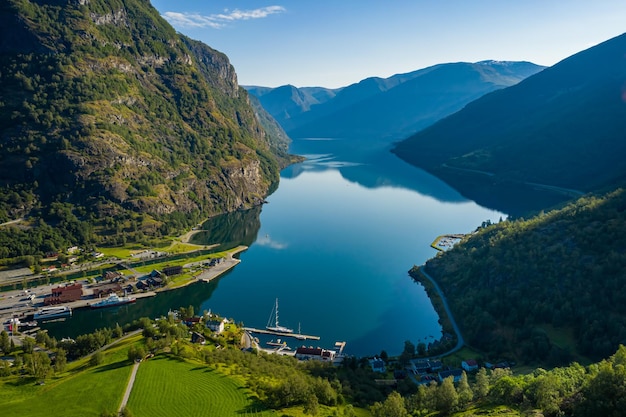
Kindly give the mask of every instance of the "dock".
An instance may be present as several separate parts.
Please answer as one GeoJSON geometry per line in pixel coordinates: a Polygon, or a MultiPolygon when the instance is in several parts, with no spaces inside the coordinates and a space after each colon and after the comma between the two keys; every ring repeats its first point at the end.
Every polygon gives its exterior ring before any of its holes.
{"type": "Polygon", "coordinates": [[[289,337],[301,340],[320,340],[319,336],[300,334],[302,333],[289,333],[272,331],[267,329],[260,329],[248,327],[244,327],[244,331],[245,330],[251,333],[269,334],[272,335],[284,337],[289,337]]]}

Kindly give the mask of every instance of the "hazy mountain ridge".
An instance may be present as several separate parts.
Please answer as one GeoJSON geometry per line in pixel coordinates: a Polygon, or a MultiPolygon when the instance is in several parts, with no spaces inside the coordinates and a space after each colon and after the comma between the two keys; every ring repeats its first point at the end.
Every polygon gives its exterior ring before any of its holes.
{"type": "MultiPolygon", "coordinates": [[[[0,222],[25,215],[46,217],[47,206],[53,202],[68,203],[93,219],[120,216],[128,210],[146,214],[162,221],[169,216],[187,213],[186,220],[259,204],[278,177],[279,163],[275,154],[284,152],[285,143],[264,131],[256,117],[246,91],[238,85],[236,74],[227,57],[207,46],[179,35],[146,0],[19,1],[11,0],[0,7],[0,123],[0,185],[3,189],[0,205],[0,222]]],[[[143,232],[149,232],[165,224],[157,221],[143,232]]]]}
{"type": "Polygon", "coordinates": [[[261,87],[246,87],[251,94],[258,94],[261,103],[278,121],[291,138],[315,137],[374,138],[401,139],[458,110],[471,101],[491,91],[517,83],[529,75],[539,71],[544,68],[527,62],[482,61],[477,63],[455,63],[441,64],[404,74],[398,74],[388,78],[371,77],[338,90],[326,90],[322,100],[313,99],[307,88],[299,89],[293,86],[283,86],[272,89],[261,87]]]}
{"type": "Polygon", "coordinates": [[[534,182],[588,191],[609,185],[625,177],[626,169],[622,156],[626,153],[626,105],[623,98],[626,75],[626,35],[621,35],[580,53],[576,54],[514,86],[487,95],[470,104],[465,108],[397,145],[394,152],[403,159],[428,170],[458,186],[463,181],[468,181],[469,169],[494,174],[490,179],[483,175],[481,179],[494,183],[500,181],[534,182]],[[460,168],[467,171],[461,173],[449,168],[460,168]]]}

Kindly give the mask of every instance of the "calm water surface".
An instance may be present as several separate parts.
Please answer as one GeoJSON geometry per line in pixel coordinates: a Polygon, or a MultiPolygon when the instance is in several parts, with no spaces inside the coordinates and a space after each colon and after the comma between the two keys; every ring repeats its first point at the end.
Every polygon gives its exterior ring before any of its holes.
{"type": "Polygon", "coordinates": [[[375,142],[360,143],[338,140],[296,140],[292,145],[292,153],[306,156],[308,160],[282,171],[279,189],[266,199],[270,202],[261,208],[218,217],[205,224],[206,233],[197,234],[198,243],[247,244],[250,248],[240,255],[242,262],[230,272],[210,284],[196,284],[113,310],[77,311],[72,320],[48,325],[51,333],[58,337],[127,321],[140,316],[157,316],[180,306],[194,305],[199,311],[210,310],[252,327],[266,327],[276,297],[279,301],[280,324],[308,334],[321,336],[321,340],[305,343],[323,347],[333,347],[335,341],[347,341],[345,352],[361,356],[377,354],[384,350],[391,355],[400,354],[407,339],[416,343],[432,341],[442,336],[438,318],[422,286],[411,280],[407,272],[413,265],[420,265],[437,252],[429,246],[439,234],[471,232],[485,220],[497,221],[507,215],[477,205],[429,174],[406,164],[388,152],[386,146],[375,142]]]}

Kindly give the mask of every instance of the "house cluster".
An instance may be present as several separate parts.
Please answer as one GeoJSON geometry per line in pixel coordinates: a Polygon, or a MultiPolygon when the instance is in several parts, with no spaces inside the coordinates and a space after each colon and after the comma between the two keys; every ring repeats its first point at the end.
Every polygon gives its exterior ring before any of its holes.
{"type": "Polygon", "coordinates": [[[118,271],[105,271],[101,277],[96,278],[97,284],[92,287],[93,295],[94,298],[104,298],[114,293],[119,294],[124,292],[129,293],[134,290],[132,283],[128,283],[129,277],[123,276],[125,275],[118,271]]]}
{"type": "Polygon", "coordinates": [[[77,263],[79,259],[77,255],[81,253],[81,249],[75,246],[69,248],[64,252],[67,256],[67,263],[61,263],[57,262],[61,253],[56,251],[49,251],[45,253],[44,258],[44,263],[49,264],[41,266],[41,273],[51,273],[69,268],[77,263]]]}
{"type": "Polygon", "coordinates": [[[165,276],[160,272],[156,270],[152,270],[148,275],[140,277],[135,284],[129,284],[130,288],[126,292],[131,292],[135,290],[144,291],[149,290],[153,288],[159,288],[165,284],[165,276]]]}
{"type": "Polygon", "coordinates": [[[93,298],[105,298],[112,294],[120,294],[124,292],[129,292],[124,289],[121,284],[116,282],[111,283],[103,284],[93,288],[93,298]]]}
{"type": "Polygon", "coordinates": [[[204,263],[205,266],[209,266],[210,267],[215,266],[221,263],[226,259],[222,257],[218,258],[212,258],[207,262],[204,263]]]}
{"type": "Polygon", "coordinates": [[[443,382],[446,378],[453,377],[454,382],[459,382],[462,376],[463,372],[469,373],[477,371],[479,368],[477,361],[473,359],[468,359],[461,362],[461,368],[452,368],[443,365],[443,363],[439,360],[433,360],[419,359],[411,362],[407,369],[413,373],[416,377],[418,384],[427,384],[433,381],[438,382],[443,382]]]}
{"type": "MultiPolygon", "coordinates": [[[[215,334],[221,334],[225,328],[225,324],[229,321],[226,319],[213,314],[209,314],[205,317],[201,317],[197,316],[179,319],[177,311],[171,311],[169,314],[173,315],[176,320],[179,320],[188,327],[192,328],[198,324],[204,322],[204,326],[215,334]]],[[[204,335],[197,331],[191,331],[191,342],[204,345],[206,343],[206,339],[204,335]]]]}

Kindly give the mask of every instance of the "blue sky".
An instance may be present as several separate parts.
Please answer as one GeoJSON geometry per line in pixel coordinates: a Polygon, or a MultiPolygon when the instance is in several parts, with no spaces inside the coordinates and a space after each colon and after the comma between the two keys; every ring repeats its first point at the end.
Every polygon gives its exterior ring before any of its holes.
{"type": "Polygon", "coordinates": [[[315,0],[151,0],[155,8],[180,32],[226,54],[237,71],[239,84],[275,87],[280,85],[342,87],[372,76],[387,77],[447,62],[493,60],[523,60],[549,66],[579,51],[626,32],[626,0],[530,0],[520,1],[498,0],[315,0]]]}

